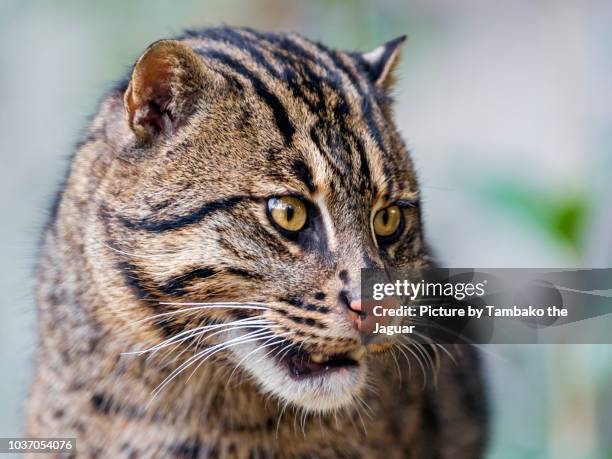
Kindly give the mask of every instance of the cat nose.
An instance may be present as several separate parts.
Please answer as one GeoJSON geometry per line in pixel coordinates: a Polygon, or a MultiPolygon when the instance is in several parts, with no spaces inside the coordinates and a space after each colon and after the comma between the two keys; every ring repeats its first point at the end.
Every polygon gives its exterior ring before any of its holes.
{"type": "Polygon", "coordinates": [[[349,320],[354,323],[355,327],[359,330],[362,316],[361,301],[358,294],[352,294],[346,290],[342,290],[339,294],[339,300],[341,304],[345,307],[349,320]]]}
{"type": "Polygon", "coordinates": [[[393,324],[394,317],[380,312],[395,309],[399,307],[399,301],[394,297],[389,297],[382,300],[364,299],[366,300],[359,299],[352,301],[349,308],[356,316],[354,320],[355,326],[361,335],[363,344],[367,345],[384,339],[383,335],[374,332],[382,326],[386,327],[393,324]],[[373,313],[376,307],[379,314],[373,313]]]}
{"type": "Polygon", "coordinates": [[[358,314],[359,314],[362,312],[361,305],[361,299],[357,299],[350,302],[349,306],[348,306],[350,310],[358,314]]]}
{"type": "Polygon", "coordinates": [[[381,300],[375,300],[370,298],[362,299],[359,291],[352,291],[342,290],[339,295],[340,302],[344,305],[348,318],[352,323],[357,331],[361,334],[362,344],[374,343],[383,339],[383,335],[376,333],[380,326],[388,326],[393,324],[394,317],[382,312],[391,309],[395,309],[399,307],[399,300],[395,297],[386,297],[381,300]],[[373,313],[376,307],[378,314],[373,313]]]}
{"type": "Polygon", "coordinates": [[[349,311],[353,314],[350,314],[356,328],[359,332],[361,330],[362,324],[363,319],[365,319],[365,315],[362,310],[361,304],[361,300],[357,299],[350,302],[348,306],[349,311]]]}

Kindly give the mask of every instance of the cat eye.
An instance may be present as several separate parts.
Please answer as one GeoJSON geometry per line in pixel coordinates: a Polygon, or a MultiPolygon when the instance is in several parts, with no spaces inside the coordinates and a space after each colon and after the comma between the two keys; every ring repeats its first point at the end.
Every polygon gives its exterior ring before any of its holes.
{"type": "Polygon", "coordinates": [[[290,196],[275,197],[268,200],[268,213],[273,223],[277,225],[281,229],[293,233],[303,229],[307,221],[308,214],[306,206],[303,201],[296,197],[290,196]]]}
{"type": "Polygon", "coordinates": [[[388,240],[398,237],[403,226],[403,214],[401,209],[396,205],[392,205],[378,211],[374,217],[373,226],[374,231],[377,237],[388,240]]]}

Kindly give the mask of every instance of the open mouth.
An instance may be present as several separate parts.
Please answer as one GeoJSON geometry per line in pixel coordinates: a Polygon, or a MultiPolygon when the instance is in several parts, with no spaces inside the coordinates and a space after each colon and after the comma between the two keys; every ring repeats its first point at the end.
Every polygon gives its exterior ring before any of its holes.
{"type": "Polygon", "coordinates": [[[366,353],[366,348],[363,346],[346,353],[325,355],[317,353],[309,353],[301,351],[292,351],[282,358],[282,363],[286,365],[292,378],[297,379],[301,379],[329,373],[340,370],[359,366],[360,362],[364,357],[366,353]]]}

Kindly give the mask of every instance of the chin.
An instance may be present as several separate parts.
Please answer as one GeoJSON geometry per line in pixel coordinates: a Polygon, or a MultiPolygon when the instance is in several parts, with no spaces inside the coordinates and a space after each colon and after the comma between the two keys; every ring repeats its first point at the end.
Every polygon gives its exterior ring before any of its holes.
{"type": "Polygon", "coordinates": [[[263,394],[274,396],[282,405],[290,405],[309,412],[322,414],[336,411],[354,404],[356,398],[360,396],[366,387],[367,369],[365,353],[361,351],[345,354],[336,354],[325,356],[319,354],[311,355],[302,351],[290,351],[280,358],[274,355],[279,354],[275,348],[272,352],[269,348],[258,349],[258,343],[245,343],[232,349],[236,361],[256,382],[263,394]]]}

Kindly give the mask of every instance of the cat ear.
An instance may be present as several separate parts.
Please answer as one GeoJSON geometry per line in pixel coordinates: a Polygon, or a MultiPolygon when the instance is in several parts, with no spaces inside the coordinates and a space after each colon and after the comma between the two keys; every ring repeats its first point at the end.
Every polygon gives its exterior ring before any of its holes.
{"type": "Polygon", "coordinates": [[[360,54],[361,60],[364,65],[369,76],[374,84],[384,90],[390,89],[393,85],[395,81],[393,76],[393,72],[399,61],[402,46],[408,36],[403,35],[385,43],[369,52],[360,54]]]}
{"type": "Polygon", "coordinates": [[[142,55],[135,64],[128,87],[124,96],[124,105],[129,125],[137,137],[145,142],[161,134],[172,134],[192,114],[203,91],[204,79],[204,66],[197,54],[189,47],[177,41],[171,40],[162,40],[151,45],[142,55]]]}

